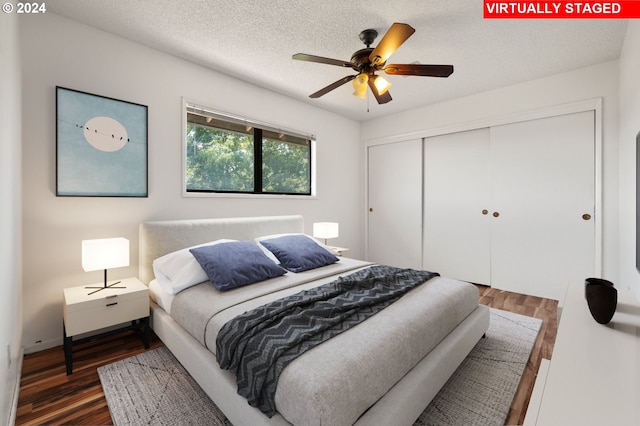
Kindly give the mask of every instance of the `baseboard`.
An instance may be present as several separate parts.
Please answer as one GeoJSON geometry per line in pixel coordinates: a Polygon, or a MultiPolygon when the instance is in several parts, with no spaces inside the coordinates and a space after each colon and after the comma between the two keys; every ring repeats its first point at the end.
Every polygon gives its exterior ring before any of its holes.
{"type": "Polygon", "coordinates": [[[39,341],[38,343],[24,347],[24,354],[29,354],[38,352],[58,346],[62,346],[63,342],[63,338],[61,337],[56,338],[44,341],[39,341]]]}
{"type": "Polygon", "coordinates": [[[11,400],[7,419],[5,424],[10,425],[14,425],[16,420],[20,387],[20,382],[22,370],[24,354],[24,350],[22,348],[16,360],[15,359],[12,363],[13,368],[10,369],[7,376],[7,395],[11,395],[11,400]]]}
{"type": "MultiPolygon", "coordinates": [[[[24,347],[24,354],[30,354],[53,348],[59,346],[63,346],[63,339],[62,335],[52,339],[40,341],[38,343],[24,347]]],[[[76,340],[91,336],[100,333],[118,329],[131,323],[127,322],[125,323],[119,324],[90,332],[78,335],[73,337],[74,340],[76,340]]]]}

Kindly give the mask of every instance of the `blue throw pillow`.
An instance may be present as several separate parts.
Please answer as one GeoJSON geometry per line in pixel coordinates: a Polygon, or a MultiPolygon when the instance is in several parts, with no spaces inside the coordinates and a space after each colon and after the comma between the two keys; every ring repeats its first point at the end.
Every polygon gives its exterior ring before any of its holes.
{"type": "Polygon", "coordinates": [[[264,240],[259,240],[261,244],[274,254],[276,258],[280,261],[281,266],[292,272],[300,272],[316,268],[337,262],[339,260],[337,257],[305,235],[290,235],[264,240]]]}
{"type": "Polygon", "coordinates": [[[283,275],[286,271],[271,260],[251,241],[237,241],[194,248],[190,250],[214,286],[219,290],[224,291],[283,275]]]}

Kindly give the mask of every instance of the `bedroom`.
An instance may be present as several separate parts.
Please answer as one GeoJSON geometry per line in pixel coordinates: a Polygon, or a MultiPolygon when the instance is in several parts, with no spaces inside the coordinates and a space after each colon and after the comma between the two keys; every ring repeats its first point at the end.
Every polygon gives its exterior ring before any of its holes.
{"type": "MultiPolygon", "coordinates": [[[[599,97],[604,98],[603,191],[603,275],[640,293],[640,281],[634,268],[634,140],[639,126],[640,86],[635,77],[639,66],[640,29],[635,21],[630,21],[622,52],[617,60],[416,109],[394,116],[361,123],[276,94],[53,14],[46,15],[3,26],[3,32],[14,28],[15,45],[3,46],[23,64],[11,81],[3,81],[3,95],[14,93],[8,102],[3,99],[2,106],[22,104],[22,113],[1,114],[11,125],[3,126],[3,140],[15,139],[18,129],[12,119],[22,124],[22,142],[3,147],[3,183],[10,183],[3,195],[3,235],[15,235],[3,243],[3,252],[18,253],[2,268],[4,281],[17,283],[7,289],[10,296],[4,300],[2,342],[13,368],[21,347],[31,352],[60,344],[61,288],[99,279],[99,274],[83,273],[79,257],[80,239],[116,235],[136,240],[138,223],[148,219],[203,217],[245,216],[247,211],[274,214],[302,213],[308,223],[332,219],[341,224],[340,244],[351,248],[354,257],[364,255],[363,193],[364,177],[361,141],[422,130],[425,115],[432,121],[429,127],[439,127],[599,97]],[[311,129],[321,135],[328,151],[319,152],[319,167],[339,172],[318,175],[318,199],[301,201],[241,199],[223,201],[182,198],[180,184],[181,96],[207,100],[210,106],[277,123],[288,123],[291,116],[296,117],[296,128],[311,129]],[[150,151],[150,197],[146,199],[63,199],[55,197],[54,87],[59,85],[150,105],[150,139],[158,147],[150,151]],[[4,167],[6,160],[23,158],[22,175],[4,167]],[[14,199],[21,199],[21,208],[6,210],[14,199]],[[88,57],[78,52],[98,52],[88,57]]],[[[113,272],[114,277],[136,275],[136,251],[134,242],[131,267],[113,272]]]]}

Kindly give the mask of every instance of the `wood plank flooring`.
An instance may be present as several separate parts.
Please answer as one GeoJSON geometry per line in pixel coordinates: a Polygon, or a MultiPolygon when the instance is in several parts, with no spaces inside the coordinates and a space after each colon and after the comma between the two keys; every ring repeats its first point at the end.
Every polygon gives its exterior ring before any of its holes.
{"type": "MultiPolygon", "coordinates": [[[[144,345],[138,336],[132,332],[124,332],[105,339],[76,346],[74,352],[73,374],[67,377],[62,346],[32,354],[26,355],[24,359],[16,421],[16,425],[110,425],[112,422],[97,372],[98,367],[144,352],[144,345]]],[[[162,343],[152,332],[150,349],[161,347],[162,343]]]]}
{"type": "MultiPolygon", "coordinates": [[[[16,421],[16,425],[108,425],[112,423],[97,372],[97,367],[144,352],[142,343],[136,334],[125,332],[106,339],[77,346],[74,350],[74,372],[71,376],[66,376],[63,349],[58,347],[25,356],[24,360],[16,421]]],[[[478,285],[480,292],[480,302],[488,306],[542,319],[542,326],[512,405],[506,424],[522,424],[541,359],[551,357],[557,329],[556,301],[497,290],[478,285]]],[[[162,342],[152,333],[151,349],[162,346],[162,342]]]]}
{"type": "Polygon", "coordinates": [[[541,327],[517,391],[513,401],[505,425],[519,425],[523,424],[526,411],[542,358],[551,359],[557,332],[557,301],[498,290],[483,286],[478,286],[480,293],[480,303],[495,308],[541,319],[542,321],[541,327]]]}

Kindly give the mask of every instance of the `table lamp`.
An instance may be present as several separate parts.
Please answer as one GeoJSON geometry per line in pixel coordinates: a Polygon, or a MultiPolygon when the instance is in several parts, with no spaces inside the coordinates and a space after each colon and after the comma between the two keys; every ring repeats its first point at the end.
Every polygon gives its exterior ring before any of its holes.
{"type": "Polygon", "coordinates": [[[129,266],[129,239],[118,237],[120,238],[113,238],[86,240],[82,240],[82,268],[86,271],[104,270],[104,284],[102,287],[90,286],[84,288],[93,288],[98,289],[88,294],[92,294],[105,289],[112,288],[127,288],[122,286],[114,286],[121,281],[117,281],[111,284],[107,285],[107,269],[121,267],[129,266]]]}
{"type": "Polygon", "coordinates": [[[313,237],[324,239],[325,246],[327,243],[327,239],[332,238],[337,238],[339,235],[339,224],[334,222],[320,222],[316,223],[313,223],[313,237]]]}

